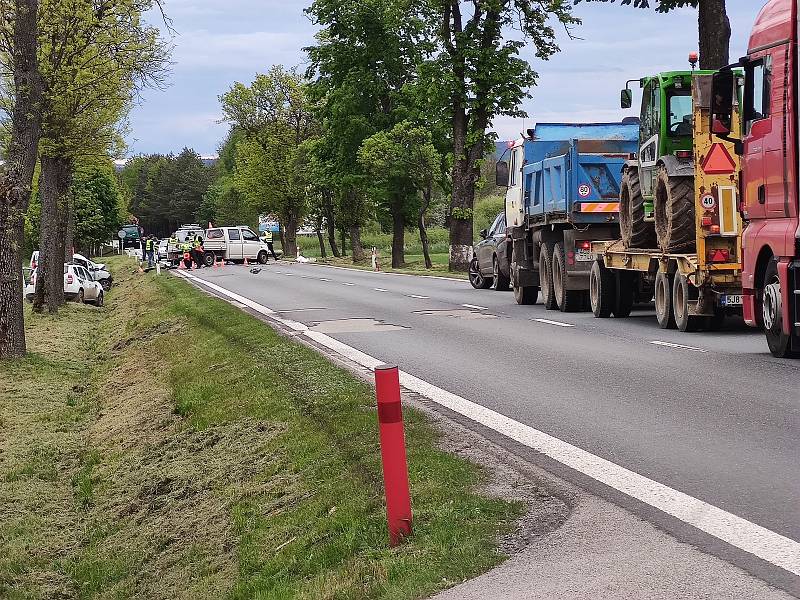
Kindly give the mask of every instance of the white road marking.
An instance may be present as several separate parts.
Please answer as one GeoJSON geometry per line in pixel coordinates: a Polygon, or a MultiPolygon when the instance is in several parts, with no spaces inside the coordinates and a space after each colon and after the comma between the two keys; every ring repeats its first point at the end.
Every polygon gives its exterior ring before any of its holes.
{"type": "Polygon", "coordinates": [[[319,278],[319,281],[328,282],[332,281],[331,280],[326,278],[319,278]]]}
{"type": "Polygon", "coordinates": [[[348,282],[343,282],[342,284],[346,286],[355,286],[356,284],[348,282]]]}
{"type": "Polygon", "coordinates": [[[695,347],[678,344],[655,340],[657,341],[650,341],[651,344],[656,345],[667,347],[705,353],[709,352],[707,350],[695,347]]]}
{"type": "Polygon", "coordinates": [[[476,305],[468,304],[462,304],[463,307],[468,308],[479,310],[488,310],[488,308],[486,307],[476,305]]]}
{"type": "Polygon", "coordinates": [[[575,327],[575,325],[551,320],[539,318],[533,319],[533,320],[541,323],[553,325],[563,327],[575,327]]]}
{"type": "Polygon", "coordinates": [[[284,274],[282,275],[288,276],[292,276],[295,274],[291,273],[285,272],[281,274],[284,274]]]}
{"type": "Polygon", "coordinates": [[[275,312],[283,314],[283,313],[296,312],[302,312],[322,310],[327,310],[323,307],[312,307],[308,308],[289,309],[283,310],[275,309],[275,312]]]}
{"type": "Polygon", "coordinates": [[[387,292],[388,290],[381,288],[374,288],[373,287],[374,291],[383,292],[387,292]]]}
{"type": "Polygon", "coordinates": [[[411,294],[406,295],[411,298],[420,299],[428,299],[430,298],[426,296],[411,294]]]}
{"type": "MultiPolygon", "coordinates": [[[[710,504],[636,473],[557,438],[401,371],[400,382],[406,388],[557,461],[606,485],[659,510],[729,544],[800,577],[800,543],[710,504]]],[[[270,309],[188,273],[176,272],[180,276],[197,281],[287,326],[323,346],[367,368],[373,369],[384,362],[322,333],[311,331],[303,324],[280,318],[270,309]]]]}

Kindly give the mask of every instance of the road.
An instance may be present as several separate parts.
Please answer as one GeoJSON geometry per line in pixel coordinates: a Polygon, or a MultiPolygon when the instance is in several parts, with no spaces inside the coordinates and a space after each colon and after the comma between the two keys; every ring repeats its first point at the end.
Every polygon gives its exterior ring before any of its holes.
{"type": "MultiPolygon", "coordinates": [[[[690,334],[658,329],[652,310],[636,310],[628,320],[596,319],[589,313],[562,314],[537,306],[516,306],[512,293],[473,290],[466,281],[385,274],[307,264],[271,263],[255,275],[239,265],[195,272],[197,277],[271,308],[285,318],[298,322],[383,361],[399,364],[404,371],[498,413],[799,543],[800,539],[800,480],[798,476],[800,427],[799,362],[777,360],[769,355],[762,336],[739,325],[722,332],[690,334]]],[[[791,575],[699,534],[681,523],[575,473],[566,477],[608,496],[670,530],[787,588],[794,588],[796,573],[791,575]]]]}

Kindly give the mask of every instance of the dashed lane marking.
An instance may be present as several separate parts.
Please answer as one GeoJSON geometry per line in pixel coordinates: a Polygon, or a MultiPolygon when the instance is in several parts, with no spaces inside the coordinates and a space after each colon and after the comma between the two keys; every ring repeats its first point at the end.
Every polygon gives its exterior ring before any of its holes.
{"type": "Polygon", "coordinates": [[[555,326],[571,328],[569,327],[575,327],[575,325],[551,320],[538,318],[532,320],[534,321],[555,326]]]}
{"type": "Polygon", "coordinates": [[[356,284],[348,282],[343,282],[342,285],[349,286],[355,286],[356,284]]]}
{"type": "Polygon", "coordinates": [[[319,278],[319,281],[328,282],[332,281],[331,280],[326,278],[319,278]]]}
{"type": "Polygon", "coordinates": [[[383,292],[387,292],[388,290],[381,288],[374,288],[373,287],[374,291],[383,292]]]}
{"type": "Polygon", "coordinates": [[[695,347],[667,342],[655,340],[656,341],[650,341],[651,344],[661,346],[672,348],[679,349],[687,350],[696,352],[707,353],[707,350],[695,347]]]}
{"type": "Polygon", "coordinates": [[[429,299],[429,297],[420,295],[412,294],[408,294],[407,297],[418,299],[429,299]]]}
{"type": "Polygon", "coordinates": [[[488,310],[488,308],[486,307],[470,304],[462,304],[463,307],[468,308],[479,310],[488,310]]]}
{"type": "MultiPolygon", "coordinates": [[[[408,373],[400,371],[400,382],[402,386],[476,422],[526,446],[633,498],[649,505],[704,532],[793,574],[800,576],[800,543],[722,509],[639,474],[541,431],[431,384],[408,373]]],[[[179,276],[193,280],[243,304],[305,336],[326,348],[371,370],[384,362],[337,340],[321,332],[311,331],[304,324],[280,318],[269,308],[185,272],[175,272],[179,276]]]]}

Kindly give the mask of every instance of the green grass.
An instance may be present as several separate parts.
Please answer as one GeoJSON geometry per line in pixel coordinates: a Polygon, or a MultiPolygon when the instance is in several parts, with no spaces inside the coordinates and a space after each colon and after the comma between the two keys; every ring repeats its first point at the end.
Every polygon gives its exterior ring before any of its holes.
{"type": "Polygon", "coordinates": [[[373,389],[307,348],[286,339],[252,317],[170,275],[137,275],[125,259],[108,259],[118,282],[103,310],[69,306],[62,318],[38,317],[28,320],[34,353],[28,360],[0,365],[0,447],[11,459],[0,464],[0,513],[13,516],[0,522],[0,598],[40,598],[60,595],[83,598],[218,598],[307,599],[420,598],[493,567],[501,559],[495,541],[521,507],[476,493],[483,476],[475,466],[437,449],[437,435],[418,411],[405,409],[415,532],[401,547],[388,549],[373,389]],[[92,329],[99,332],[80,345],[74,343],[92,329]]]}

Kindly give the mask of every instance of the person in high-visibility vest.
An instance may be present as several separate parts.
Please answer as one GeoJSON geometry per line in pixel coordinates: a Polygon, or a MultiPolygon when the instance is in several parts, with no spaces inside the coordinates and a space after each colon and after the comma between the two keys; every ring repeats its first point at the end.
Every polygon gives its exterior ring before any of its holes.
{"type": "Polygon", "coordinates": [[[153,268],[155,259],[154,255],[155,245],[155,241],[154,236],[151,235],[146,238],[145,243],[145,250],[149,268],[153,268]]]}
{"type": "Polygon", "coordinates": [[[192,252],[193,254],[194,260],[198,267],[198,268],[202,268],[204,265],[204,259],[203,238],[198,234],[197,234],[192,244],[193,248],[192,252]]]}
{"type": "Polygon", "coordinates": [[[180,247],[183,254],[183,259],[184,265],[186,269],[191,270],[192,266],[192,244],[188,240],[182,243],[180,247]]]}
{"type": "Polygon", "coordinates": [[[269,251],[276,262],[278,259],[274,250],[273,245],[273,235],[271,229],[266,229],[263,234],[262,240],[267,246],[269,251]]]}

